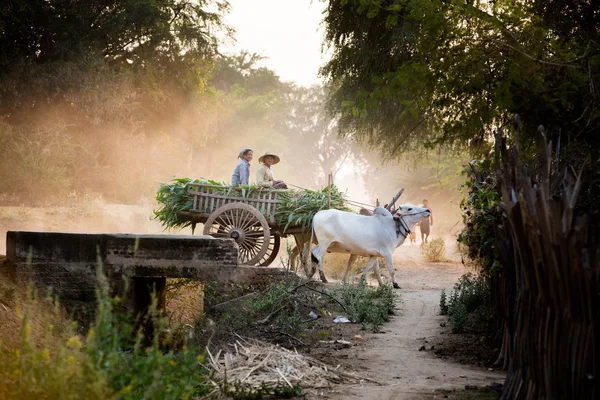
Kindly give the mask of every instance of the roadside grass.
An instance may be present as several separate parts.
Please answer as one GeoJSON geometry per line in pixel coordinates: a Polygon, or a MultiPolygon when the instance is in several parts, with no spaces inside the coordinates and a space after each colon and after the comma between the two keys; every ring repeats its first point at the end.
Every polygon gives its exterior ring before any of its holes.
{"type": "Polygon", "coordinates": [[[499,352],[496,337],[498,331],[493,322],[493,310],[490,304],[489,293],[486,281],[482,276],[468,273],[462,276],[449,293],[442,289],[439,303],[440,315],[446,315],[448,320],[440,325],[444,326],[449,325],[453,334],[444,338],[442,346],[437,346],[436,354],[443,357],[449,357],[459,362],[487,366],[492,365],[497,358],[499,352]]]}
{"type": "Polygon", "coordinates": [[[332,286],[295,277],[274,283],[262,290],[239,286],[227,294],[215,284],[205,285],[205,306],[206,314],[195,331],[203,333],[204,337],[196,338],[201,343],[211,342],[220,343],[230,341],[239,335],[272,341],[288,346],[309,345],[305,341],[325,340],[329,335],[328,330],[334,318],[339,315],[345,316],[353,322],[360,323],[363,329],[378,331],[384,322],[388,321],[394,309],[396,294],[390,285],[375,287],[368,286],[364,278],[356,285],[345,283],[332,286]]]}
{"type": "Polygon", "coordinates": [[[375,287],[368,286],[364,275],[356,286],[344,282],[340,287],[336,288],[335,292],[340,298],[348,314],[348,318],[353,321],[360,322],[364,330],[368,329],[377,332],[384,323],[389,321],[389,316],[393,314],[395,306],[395,300],[397,295],[391,285],[387,285],[375,287]]]}
{"type": "MultiPolygon", "coordinates": [[[[363,279],[359,285],[338,285],[334,288],[296,277],[273,283],[264,289],[241,285],[226,289],[205,283],[201,296],[198,282],[175,280],[170,282],[168,302],[171,309],[177,309],[178,313],[159,314],[153,304],[148,320],[140,321],[124,310],[120,297],[110,298],[107,283],[103,275],[99,274],[95,320],[85,335],[77,334],[78,328],[55,298],[42,296],[30,286],[15,285],[8,277],[0,276],[0,399],[25,398],[120,399],[158,398],[163,399],[198,398],[205,396],[218,385],[221,394],[237,391],[235,382],[211,382],[209,369],[204,366],[205,349],[218,350],[244,336],[290,346],[310,346],[319,340],[331,339],[335,316],[342,315],[362,324],[363,329],[378,330],[393,310],[395,294],[391,287],[377,288],[368,286],[363,279]],[[154,326],[149,339],[142,334],[150,322],[154,326]],[[199,314],[202,303],[206,313],[199,314]]],[[[258,388],[250,392],[239,393],[233,398],[266,398],[270,395],[287,396],[303,396],[301,387],[286,389],[283,385],[258,388]]]]}
{"type": "Polygon", "coordinates": [[[117,311],[121,307],[119,298],[109,298],[107,284],[102,280],[99,288],[95,322],[84,338],[74,332],[75,324],[68,319],[58,302],[45,298],[40,300],[35,290],[16,287],[16,293],[6,296],[6,288],[15,285],[3,276],[2,281],[3,292],[2,303],[18,320],[16,328],[14,317],[10,324],[2,324],[0,350],[3,361],[0,365],[0,399],[38,398],[104,399],[109,398],[129,399],[150,398],[173,399],[203,396],[211,387],[207,380],[208,371],[203,365],[203,352],[196,348],[185,346],[177,351],[171,347],[173,329],[163,317],[158,316],[155,310],[150,313],[154,328],[150,344],[144,343],[142,332],[131,315],[117,311]],[[18,340],[8,341],[17,333],[18,340]]]}
{"type": "MultiPolygon", "coordinates": [[[[53,347],[65,342],[75,333],[76,325],[68,319],[68,315],[60,305],[50,296],[41,297],[37,291],[31,286],[16,285],[0,272],[0,358],[5,357],[7,349],[17,349],[22,340],[18,333],[23,329],[27,332],[28,341],[38,347],[45,345],[53,347]],[[23,319],[26,319],[27,327],[23,326],[23,319]]],[[[4,258],[0,257],[0,266],[4,258]]]]}

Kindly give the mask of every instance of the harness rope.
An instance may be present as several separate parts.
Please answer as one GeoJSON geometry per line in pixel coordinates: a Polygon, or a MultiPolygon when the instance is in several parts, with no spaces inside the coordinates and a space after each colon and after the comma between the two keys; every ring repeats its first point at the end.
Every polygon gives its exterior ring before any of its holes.
{"type": "Polygon", "coordinates": [[[406,216],[422,214],[427,212],[428,211],[424,211],[420,212],[411,214],[400,215],[399,218],[394,220],[396,228],[396,234],[397,236],[401,234],[406,239],[411,232],[411,231],[406,223],[403,218],[406,216]],[[405,230],[404,234],[401,230],[402,227],[405,230]]]}

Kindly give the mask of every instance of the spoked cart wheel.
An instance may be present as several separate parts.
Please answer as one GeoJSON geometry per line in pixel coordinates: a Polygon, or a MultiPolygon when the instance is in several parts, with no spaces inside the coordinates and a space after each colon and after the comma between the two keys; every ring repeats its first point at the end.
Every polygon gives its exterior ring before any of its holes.
{"type": "Polygon", "coordinates": [[[257,209],[249,205],[242,203],[230,203],[222,206],[215,210],[209,217],[204,225],[203,233],[218,238],[231,238],[235,240],[239,247],[238,261],[242,265],[268,265],[276,257],[275,246],[279,241],[271,237],[270,229],[266,219],[257,209]]]}
{"type": "Polygon", "coordinates": [[[260,266],[269,266],[276,258],[279,252],[280,246],[280,242],[281,242],[279,234],[273,234],[272,232],[267,251],[258,264],[260,266]]]}

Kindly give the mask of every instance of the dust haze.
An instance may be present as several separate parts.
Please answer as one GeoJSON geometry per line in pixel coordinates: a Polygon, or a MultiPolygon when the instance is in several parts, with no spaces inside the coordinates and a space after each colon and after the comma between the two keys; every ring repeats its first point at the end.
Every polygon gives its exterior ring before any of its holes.
{"type": "MultiPolygon", "coordinates": [[[[358,146],[347,139],[339,140],[336,119],[327,115],[324,108],[326,92],[321,86],[301,87],[281,81],[263,68],[255,68],[250,71],[265,83],[239,95],[232,85],[223,84],[224,76],[214,75],[215,82],[221,89],[217,98],[188,100],[162,87],[159,92],[171,102],[160,110],[125,78],[117,76],[91,77],[83,87],[68,94],[69,101],[54,107],[36,107],[34,111],[15,113],[0,120],[0,179],[0,234],[4,238],[7,230],[157,233],[164,232],[162,225],[151,219],[153,210],[157,205],[154,199],[159,183],[168,181],[174,177],[205,178],[229,183],[239,150],[247,146],[254,150],[250,181],[254,182],[259,156],[268,151],[280,155],[282,161],[274,167],[275,177],[302,188],[319,189],[327,185],[327,173],[334,173],[334,182],[351,200],[370,205],[387,203],[401,186],[406,189],[399,203],[421,204],[424,197],[429,199],[435,218],[432,235],[453,236],[460,230],[459,191],[461,165],[467,160],[433,155],[418,162],[397,160],[383,164],[376,154],[358,146]],[[447,170],[439,170],[440,159],[446,164],[447,170]]],[[[0,254],[5,254],[5,241],[0,240],[0,254]]],[[[174,233],[192,233],[189,229],[174,233]]]]}

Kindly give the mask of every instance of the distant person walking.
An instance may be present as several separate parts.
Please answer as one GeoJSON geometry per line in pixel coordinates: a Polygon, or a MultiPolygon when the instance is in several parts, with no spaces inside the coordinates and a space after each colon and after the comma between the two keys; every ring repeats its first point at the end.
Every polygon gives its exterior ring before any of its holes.
{"type": "Polygon", "coordinates": [[[430,212],[430,216],[420,221],[420,225],[421,237],[422,243],[428,243],[428,238],[430,234],[430,227],[433,226],[433,213],[430,207],[429,208],[429,203],[427,199],[423,199],[423,207],[428,209],[430,212]]]}
{"type": "Polygon", "coordinates": [[[253,157],[253,150],[249,148],[243,148],[238,155],[239,161],[234,170],[232,176],[232,186],[243,185],[249,185],[250,167],[250,162],[253,157]]]}
{"type": "Polygon", "coordinates": [[[271,166],[280,162],[280,157],[274,154],[268,152],[259,158],[259,163],[263,164],[259,168],[257,172],[257,178],[256,185],[266,187],[271,187],[277,189],[287,189],[287,185],[283,181],[274,179],[274,175],[271,166]]]}

